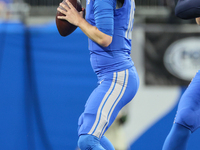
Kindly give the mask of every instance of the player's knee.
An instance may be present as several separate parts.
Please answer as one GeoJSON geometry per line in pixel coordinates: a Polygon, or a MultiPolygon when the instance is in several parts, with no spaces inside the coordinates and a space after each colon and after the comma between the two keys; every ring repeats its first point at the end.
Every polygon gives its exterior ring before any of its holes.
{"type": "Polygon", "coordinates": [[[82,150],[92,150],[94,146],[95,147],[99,142],[99,139],[96,137],[92,135],[81,135],[79,138],[78,143],[78,147],[82,150]]]}
{"type": "Polygon", "coordinates": [[[183,109],[179,112],[177,114],[175,122],[176,122],[183,125],[192,130],[195,126],[197,122],[197,119],[198,117],[196,113],[193,109],[189,108],[185,108],[183,109]]]}

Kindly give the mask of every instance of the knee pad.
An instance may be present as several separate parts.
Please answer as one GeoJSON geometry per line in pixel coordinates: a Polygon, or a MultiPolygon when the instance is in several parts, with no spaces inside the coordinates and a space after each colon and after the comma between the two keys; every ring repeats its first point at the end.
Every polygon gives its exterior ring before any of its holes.
{"type": "Polygon", "coordinates": [[[81,135],[79,138],[78,143],[78,147],[82,150],[93,150],[96,146],[100,145],[100,142],[98,138],[92,135],[81,135]]]}
{"type": "Polygon", "coordinates": [[[177,111],[177,115],[175,121],[175,122],[184,126],[192,131],[192,132],[198,128],[199,124],[199,116],[197,115],[195,111],[189,108],[185,108],[183,109],[178,112],[177,111]]]}

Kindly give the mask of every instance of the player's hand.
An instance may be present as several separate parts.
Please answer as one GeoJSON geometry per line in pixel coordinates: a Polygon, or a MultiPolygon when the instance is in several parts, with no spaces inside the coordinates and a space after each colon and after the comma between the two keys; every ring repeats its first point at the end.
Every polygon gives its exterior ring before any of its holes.
{"type": "Polygon", "coordinates": [[[66,16],[58,16],[58,19],[66,20],[72,24],[76,25],[77,26],[78,26],[81,19],[83,19],[85,10],[86,9],[82,8],[82,11],[78,12],[74,6],[67,0],[65,2],[68,4],[66,5],[62,3],[60,3],[60,5],[63,9],[62,10],[59,6],[57,9],[57,11],[58,11],[65,15],[66,16]]]}
{"type": "Polygon", "coordinates": [[[200,17],[196,18],[196,22],[199,26],[200,24],[200,17]]]}

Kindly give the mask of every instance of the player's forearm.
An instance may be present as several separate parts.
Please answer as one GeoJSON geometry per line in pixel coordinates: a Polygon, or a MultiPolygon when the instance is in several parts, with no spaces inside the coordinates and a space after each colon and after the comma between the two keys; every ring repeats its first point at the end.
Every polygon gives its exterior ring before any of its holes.
{"type": "Polygon", "coordinates": [[[102,46],[105,47],[109,46],[112,41],[112,36],[110,36],[104,33],[99,30],[98,29],[97,27],[93,26],[86,21],[86,20],[82,18],[79,22],[78,25],[81,30],[92,40],[102,46]]]}
{"type": "Polygon", "coordinates": [[[176,6],[175,11],[175,15],[180,18],[183,19],[191,19],[195,18],[200,17],[200,0],[179,0],[176,6]]]}

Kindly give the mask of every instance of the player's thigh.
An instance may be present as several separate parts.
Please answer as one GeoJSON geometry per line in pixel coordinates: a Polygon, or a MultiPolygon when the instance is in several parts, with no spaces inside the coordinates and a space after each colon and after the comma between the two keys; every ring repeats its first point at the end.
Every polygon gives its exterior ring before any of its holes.
{"type": "Polygon", "coordinates": [[[184,126],[188,128],[193,132],[194,131],[198,128],[199,128],[200,124],[200,87],[200,72],[198,72],[184,93],[181,98],[178,106],[178,110],[176,115],[175,122],[184,126]]]}
{"type": "Polygon", "coordinates": [[[93,92],[90,96],[85,107],[85,109],[83,115],[83,121],[81,129],[84,129],[85,131],[81,130],[79,131],[85,134],[92,134],[98,137],[101,137],[106,130],[116,117],[121,108],[125,105],[132,100],[138,89],[139,83],[139,79],[136,70],[132,69],[128,69],[123,71],[118,72],[114,72],[112,75],[108,74],[104,77],[103,81],[93,92]]]}
{"type": "Polygon", "coordinates": [[[103,106],[102,102],[108,94],[106,96],[106,93],[108,93],[113,81],[111,77],[113,76],[109,75],[102,83],[98,85],[98,86],[91,94],[88,99],[86,103],[84,112],[82,114],[79,118],[79,123],[78,121],[79,128],[78,133],[79,135],[84,134],[89,134],[90,131],[94,124],[97,117],[100,119],[102,118],[101,113],[102,115],[102,111],[100,107],[102,104],[103,106]]]}
{"type": "Polygon", "coordinates": [[[187,88],[183,95],[182,96],[179,103],[178,109],[182,109],[183,108],[188,107],[196,111],[200,109],[200,70],[195,76],[188,87],[187,88]]]}

